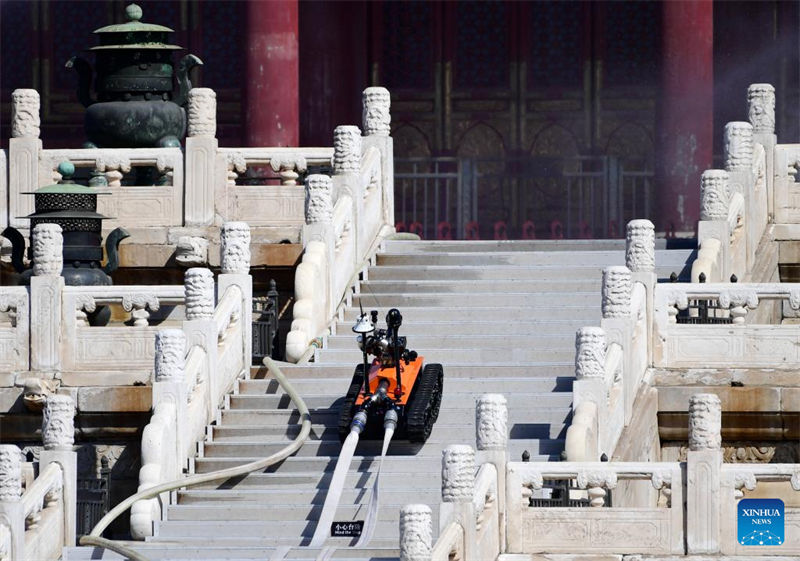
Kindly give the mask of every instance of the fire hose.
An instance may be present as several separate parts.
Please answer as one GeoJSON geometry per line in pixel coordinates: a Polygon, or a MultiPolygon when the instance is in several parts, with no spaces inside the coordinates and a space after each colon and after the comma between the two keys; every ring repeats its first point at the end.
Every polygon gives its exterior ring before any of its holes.
{"type": "MultiPolygon", "coordinates": [[[[367,414],[362,410],[354,416],[349,435],[346,438],[337,461],[320,517],[310,544],[311,547],[318,547],[323,545],[327,538],[332,521],[339,504],[342,492],[356,446],[367,422],[367,414]]],[[[371,540],[377,522],[379,507],[379,485],[382,466],[397,424],[398,417],[395,409],[389,409],[384,416],[384,436],[378,470],[374,479],[369,503],[362,532],[354,547],[358,548],[365,545],[371,540]]],[[[328,561],[337,548],[331,546],[323,549],[315,561],[328,561]]],[[[373,397],[385,395],[385,385],[382,392],[376,392],[373,397]]]]}
{"type": "Polygon", "coordinates": [[[204,474],[197,474],[181,479],[163,483],[138,492],[120,503],[104,516],[92,530],[90,534],[81,537],[79,541],[80,545],[102,547],[128,557],[132,561],[150,561],[147,557],[120,543],[100,537],[103,531],[120,515],[131,507],[136,501],[154,498],[162,493],[200,484],[245,475],[251,472],[264,469],[285,459],[296,452],[306,442],[311,430],[311,417],[306,404],[271,358],[265,357],[262,362],[272,374],[297,407],[302,419],[301,429],[295,440],[279,451],[265,458],[234,467],[204,474]]]}

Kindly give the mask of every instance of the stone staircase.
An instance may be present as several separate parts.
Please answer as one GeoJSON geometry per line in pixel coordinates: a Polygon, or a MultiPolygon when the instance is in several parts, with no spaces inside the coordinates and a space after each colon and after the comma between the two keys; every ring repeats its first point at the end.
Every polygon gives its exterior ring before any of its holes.
{"type": "MultiPolygon", "coordinates": [[[[422,446],[394,441],[383,469],[380,516],[373,540],[367,549],[349,549],[350,539],[331,539],[327,542],[340,547],[334,559],[392,560],[398,557],[398,515],[401,505],[421,502],[432,506],[437,521],[440,496],[441,449],[450,444],[475,444],[474,411],[476,397],[484,393],[502,393],[508,398],[511,459],[518,460],[526,449],[533,461],[559,458],[571,416],[575,331],[582,326],[600,324],[601,269],[609,265],[624,265],[624,241],[566,241],[556,242],[387,242],[336,325],[312,364],[283,369],[312,411],[312,439],[294,456],[264,473],[178,492],[163,521],[157,523],[154,537],[136,548],[152,559],[315,559],[319,551],[305,547],[314,531],[339,450],[336,426],[340,402],[360,357],[351,329],[362,303],[365,311],[378,309],[382,323],[387,309],[398,306],[405,320],[400,332],[427,361],[443,363],[445,375],[441,415],[428,442],[422,446]],[[285,555],[280,546],[292,546],[285,555]]],[[[265,457],[286,445],[299,431],[299,415],[275,380],[263,379],[263,369],[239,384],[202,444],[192,469],[200,474],[265,457]]],[[[364,520],[381,443],[361,441],[357,449],[335,520],[364,520]]],[[[660,280],[683,271],[691,251],[660,249],[655,257],[660,280]]],[[[115,554],[73,547],[64,559],[118,559],[115,554]]]]}

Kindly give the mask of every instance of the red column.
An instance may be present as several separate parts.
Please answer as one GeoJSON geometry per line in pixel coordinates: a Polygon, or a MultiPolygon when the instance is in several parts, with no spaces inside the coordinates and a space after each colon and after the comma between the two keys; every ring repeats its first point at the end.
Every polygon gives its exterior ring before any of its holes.
{"type": "Polygon", "coordinates": [[[660,229],[681,232],[694,232],[699,215],[700,191],[700,176],[704,170],[711,167],[713,146],[713,6],[710,0],[663,1],[663,74],[661,107],[659,180],[657,184],[659,205],[655,213],[660,229]]]}
{"type": "Polygon", "coordinates": [[[246,146],[297,146],[299,139],[299,69],[298,46],[298,0],[247,0],[245,45],[246,59],[244,80],[245,86],[243,105],[243,141],[246,146]]]}

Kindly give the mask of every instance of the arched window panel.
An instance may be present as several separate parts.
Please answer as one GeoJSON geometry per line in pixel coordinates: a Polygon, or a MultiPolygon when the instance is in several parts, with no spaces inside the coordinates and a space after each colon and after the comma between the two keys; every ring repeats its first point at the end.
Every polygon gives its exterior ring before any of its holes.
{"type": "Polygon", "coordinates": [[[415,2],[385,2],[380,7],[382,16],[381,29],[381,83],[391,90],[398,89],[433,89],[434,32],[434,10],[436,6],[433,2],[413,1],[415,2]]]}
{"type": "Polygon", "coordinates": [[[527,23],[523,31],[525,37],[528,72],[528,87],[532,89],[555,87],[581,88],[583,77],[583,61],[590,37],[584,31],[584,12],[589,6],[581,2],[536,2],[529,5],[527,11],[527,23]]]}
{"type": "Polygon", "coordinates": [[[510,7],[506,2],[462,1],[457,4],[455,13],[456,19],[456,34],[454,76],[454,86],[459,89],[470,88],[498,88],[507,87],[509,83],[509,39],[512,34],[509,23],[510,7]]]}
{"type": "Polygon", "coordinates": [[[600,56],[605,60],[605,85],[610,87],[619,86],[657,86],[660,78],[661,42],[661,3],[654,1],[629,1],[623,2],[605,3],[605,54],[600,56]]]}

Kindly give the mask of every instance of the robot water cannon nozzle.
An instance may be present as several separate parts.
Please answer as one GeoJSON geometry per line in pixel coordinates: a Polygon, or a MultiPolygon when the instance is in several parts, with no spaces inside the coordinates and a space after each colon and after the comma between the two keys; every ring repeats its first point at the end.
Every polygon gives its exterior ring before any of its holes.
{"type": "Polygon", "coordinates": [[[390,430],[394,431],[396,429],[398,422],[398,414],[395,408],[393,407],[386,410],[384,417],[384,430],[390,430]]]}
{"type": "Polygon", "coordinates": [[[363,432],[366,427],[367,421],[367,414],[364,410],[357,412],[353,418],[350,428],[351,432],[355,432],[359,434],[363,432]]]}

